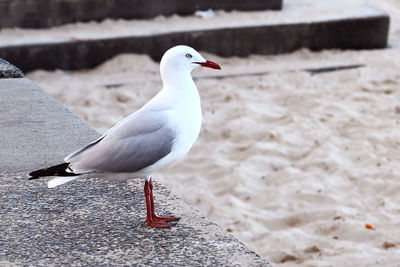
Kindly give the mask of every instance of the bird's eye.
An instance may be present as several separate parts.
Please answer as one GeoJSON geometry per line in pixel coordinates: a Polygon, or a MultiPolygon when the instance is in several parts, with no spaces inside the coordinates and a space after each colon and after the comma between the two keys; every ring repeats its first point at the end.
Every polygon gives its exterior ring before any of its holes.
{"type": "Polygon", "coordinates": [[[192,55],[188,53],[187,55],[186,53],[186,58],[192,58],[192,55]]]}

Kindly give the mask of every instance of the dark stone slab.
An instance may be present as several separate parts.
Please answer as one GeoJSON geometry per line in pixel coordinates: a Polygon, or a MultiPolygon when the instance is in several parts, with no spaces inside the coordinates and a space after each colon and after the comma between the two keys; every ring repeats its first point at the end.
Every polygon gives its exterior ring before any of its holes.
{"type": "Polygon", "coordinates": [[[63,185],[54,189],[47,189],[46,180],[28,180],[27,172],[39,167],[61,162],[65,155],[99,135],[73,115],[64,107],[27,79],[5,79],[0,81],[0,253],[0,266],[194,266],[271,266],[267,262],[217,225],[189,206],[185,204],[160,184],[155,183],[156,208],[159,214],[172,214],[182,218],[177,225],[169,229],[156,229],[147,227],[144,221],[145,211],[143,188],[144,181],[140,179],[127,182],[111,183],[95,179],[83,180],[63,185]]]}
{"type": "Polygon", "coordinates": [[[8,62],[0,58],[0,78],[23,78],[24,76],[24,75],[21,70],[8,62]]]}
{"type": "Polygon", "coordinates": [[[160,15],[174,15],[172,14],[187,15],[192,14],[197,10],[217,9],[228,10],[260,10],[267,9],[278,10],[282,8],[282,0],[253,0],[249,1],[237,0],[163,0],[81,0],[77,1],[71,0],[4,0],[0,2],[0,28],[12,27],[35,28],[48,27],[80,21],[84,22],[94,20],[99,21],[108,18],[121,18],[125,19],[142,18],[148,18],[160,15]]]}
{"type": "Polygon", "coordinates": [[[0,56],[13,62],[26,72],[36,69],[76,69],[91,68],[121,53],[143,53],[148,54],[154,59],[159,60],[167,49],[178,44],[187,44],[199,50],[213,53],[223,56],[247,56],[251,54],[271,54],[286,53],[302,48],[308,48],[312,50],[331,49],[368,49],[385,48],[387,45],[389,25],[389,16],[383,13],[372,16],[349,17],[341,19],[306,23],[280,24],[271,24],[232,28],[228,27],[191,31],[171,32],[171,33],[103,39],[40,44],[30,44],[4,47],[0,47],[0,56]]]}

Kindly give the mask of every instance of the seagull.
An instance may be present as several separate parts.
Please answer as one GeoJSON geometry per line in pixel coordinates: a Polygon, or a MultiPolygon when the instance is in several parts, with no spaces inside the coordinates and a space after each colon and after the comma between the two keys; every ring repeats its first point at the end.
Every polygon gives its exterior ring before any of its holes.
{"type": "Polygon", "coordinates": [[[182,159],[189,151],[199,136],[202,120],[202,112],[199,94],[196,86],[191,76],[191,71],[199,67],[206,67],[214,69],[221,69],[217,63],[205,59],[195,50],[189,46],[179,45],[168,49],[163,56],[160,63],[160,70],[163,86],[161,91],[142,107],[122,120],[97,139],[65,157],[64,163],[31,172],[29,180],[37,179],[42,177],[53,176],[48,182],[48,187],[53,188],[62,184],[81,178],[100,178],[112,181],[123,181],[138,178],[145,178],[144,190],[147,210],[146,222],[148,226],[159,228],[167,228],[174,225],[179,218],[171,216],[163,217],[155,215],[152,178],[153,173],[158,172],[182,159]]]}

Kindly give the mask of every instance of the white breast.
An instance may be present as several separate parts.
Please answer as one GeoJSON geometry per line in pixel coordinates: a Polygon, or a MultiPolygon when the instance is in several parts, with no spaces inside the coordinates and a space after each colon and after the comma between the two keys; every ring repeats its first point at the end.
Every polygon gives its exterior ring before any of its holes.
{"type": "Polygon", "coordinates": [[[175,123],[176,134],[176,138],[174,144],[172,148],[172,154],[179,158],[185,156],[188,152],[195,142],[199,135],[202,121],[202,113],[201,109],[200,100],[198,96],[190,100],[195,100],[193,101],[189,101],[183,105],[179,106],[174,114],[173,122],[175,123]]]}
{"type": "Polygon", "coordinates": [[[202,113],[200,99],[197,89],[193,83],[183,90],[178,90],[160,95],[160,101],[167,103],[174,103],[169,110],[169,120],[168,124],[171,129],[174,129],[176,135],[171,149],[171,153],[166,156],[153,165],[145,169],[144,171],[150,173],[158,171],[175,163],[183,158],[189,151],[194,144],[199,135],[202,122],[202,113]],[[170,98],[166,102],[166,98],[170,98]]]}

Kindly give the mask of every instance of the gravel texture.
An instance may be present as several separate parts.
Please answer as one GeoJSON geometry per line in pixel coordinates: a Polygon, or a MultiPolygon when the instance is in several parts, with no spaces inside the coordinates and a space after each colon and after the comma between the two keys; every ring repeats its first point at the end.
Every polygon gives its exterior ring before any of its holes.
{"type": "Polygon", "coordinates": [[[47,189],[45,181],[28,181],[28,177],[24,172],[14,174],[0,174],[1,183],[0,190],[0,230],[2,234],[0,241],[0,263],[41,266],[67,265],[80,266],[106,266],[127,265],[152,266],[160,264],[167,266],[269,266],[269,264],[230,235],[172,194],[162,185],[155,183],[156,208],[160,214],[173,214],[182,218],[175,227],[167,229],[158,229],[147,227],[144,220],[145,214],[145,206],[141,180],[133,180],[129,182],[111,183],[93,179],[67,184],[55,189],[47,189]]]}

